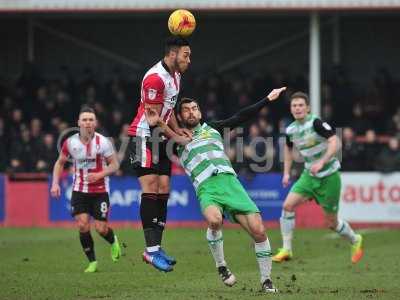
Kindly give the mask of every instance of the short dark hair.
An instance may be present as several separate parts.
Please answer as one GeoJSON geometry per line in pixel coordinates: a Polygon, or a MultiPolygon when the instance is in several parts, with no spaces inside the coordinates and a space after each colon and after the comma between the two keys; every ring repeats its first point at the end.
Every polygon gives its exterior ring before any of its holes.
{"type": "Polygon", "coordinates": [[[178,114],[180,114],[182,109],[182,105],[188,103],[192,103],[192,102],[196,103],[199,108],[200,108],[200,106],[197,100],[196,100],[189,98],[185,97],[181,99],[178,104],[177,109],[178,114]]]}
{"type": "Polygon", "coordinates": [[[169,54],[170,51],[179,49],[181,47],[186,46],[190,46],[189,41],[184,38],[180,36],[170,36],[165,40],[164,49],[165,55],[169,54]]]}
{"type": "Polygon", "coordinates": [[[85,105],[81,107],[79,114],[79,116],[83,113],[92,113],[96,115],[96,114],[95,110],[91,107],[87,105],[85,105]]]}
{"type": "Polygon", "coordinates": [[[306,105],[310,105],[309,98],[307,94],[303,92],[299,91],[294,93],[290,96],[290,103],[291,103],[293,99],[297,98],[301,98],[305,100],[306,105]]]}

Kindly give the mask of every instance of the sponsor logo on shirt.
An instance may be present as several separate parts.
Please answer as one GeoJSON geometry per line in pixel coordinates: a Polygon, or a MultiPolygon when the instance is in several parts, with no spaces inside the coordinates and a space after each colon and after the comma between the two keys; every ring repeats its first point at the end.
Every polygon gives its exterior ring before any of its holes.
{"type": "Polygon", "coordinates": [[[148,97],[150,100],[154,100],[155,99],[157,94],[157,90],[153,89],[149,89],[148,92],[148,97]]]}
{"type": "Polygon", "coordinates": [[[325,122],[322,124],[325,129],[328,130],[332,130],[331,126],[327,123],[325,122]]]}

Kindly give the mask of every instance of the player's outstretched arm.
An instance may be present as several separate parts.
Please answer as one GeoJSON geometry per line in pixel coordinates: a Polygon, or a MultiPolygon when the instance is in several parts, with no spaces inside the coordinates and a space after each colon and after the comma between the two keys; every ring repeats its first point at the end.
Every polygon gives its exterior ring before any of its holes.
{"type": "Polygon", "coordinates": [[[67,157],[62,151],[54,165],[53,170],[52,185],[50,190],[51,196],[57,198],[60,196],[61,192],[59,184],[59,182],[64,166],[67,161],[67,157]]]}
{"type": "Polygon", "coordinates": [[[270,102],[278,99],[281,93],[286,90],[286,86],[281,88],[272,90],[268,95],[261,100],[256,103],[241,110],[231,117],[227,119],[218,121],[210,122],[209,125],[221,132],[225,128],[232,129],[241,125],[247,121],[251,119],[266,105],[270,102]]]}

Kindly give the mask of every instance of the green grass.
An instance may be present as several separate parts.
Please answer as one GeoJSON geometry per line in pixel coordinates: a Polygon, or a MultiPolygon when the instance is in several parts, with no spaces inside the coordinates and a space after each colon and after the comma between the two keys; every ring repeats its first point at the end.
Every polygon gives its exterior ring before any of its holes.
{"type": "MultiPolygon", "coordinates": [[[[238,284],[231,288],[225,287],[218,277],[211,257],[208,251],[204,230],[198,229],[167,229],[165,236],[165,248],[179,260],[174,272],[166,274],[159,272],[142,262],[140,254],[143,249],[142,231],[129,229],[117,230],[120,240],[126,244],[125,254],[118,263],[111,263],[108,244],[94,233],[99,272],[94,274],[86,274],[82,272],[87,263],[81,249],[76,231],[67,229],[12,229],[0,228],[0,299],[129,299],[318,299],[400,299],[400,242],[398,230],[381,230],[364,232],[366,251],[364,259],[356,266],[351,266],[349,246],[345,241],[333,238],[329,232],[324,230],[297,230],[294,245],[295,260],[287,263],[273,265],[273,281],[280,291],[279,295],[267,295],[258,293],[259,285],[258,269],[250,240],[242,231],[235,229],[224,230],[224,239],[226,259],[238,280],[238,284]]],[[[278,230],[269,230],[269,236],[274,249],[281,245],[278,230]]]]}

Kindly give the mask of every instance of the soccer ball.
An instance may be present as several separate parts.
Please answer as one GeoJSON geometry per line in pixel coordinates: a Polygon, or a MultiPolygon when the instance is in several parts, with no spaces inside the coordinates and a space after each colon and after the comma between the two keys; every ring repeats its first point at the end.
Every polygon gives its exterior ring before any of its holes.
{"type": "Polygon", "coordinates": [[[193,15],[190,11],[182,9],[178,9],[180,10],[175,10],[170,16],[168,22],[168,27],[170,31],[173,35],[177,35],[185,37],[191,35],[194,30],[196,26],[196,21],[193,15]]]}

